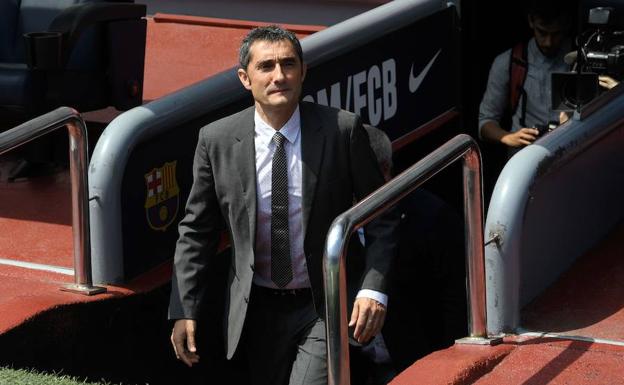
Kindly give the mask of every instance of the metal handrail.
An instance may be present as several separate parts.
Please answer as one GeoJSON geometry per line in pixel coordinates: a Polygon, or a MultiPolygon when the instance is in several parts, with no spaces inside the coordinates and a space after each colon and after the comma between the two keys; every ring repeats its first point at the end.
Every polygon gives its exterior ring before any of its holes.
{"type": "Polygon", "coordinates": [[[469,328],[470,332],[469,343],[484,344],[494,344],[498,339],[488,338],[487,329],[484,254],[482,182],[481,177],[481,155],[478,145],[470,136],[462,134],[455,137],[380,188],[356,205],[336,218],[332,224],[327,236],[323,265],[323,273],[325,293],[326,326],[328,351],[327,360],[329,385],[350,385],[346,308],[347,304],[345,262],[348,242],[352,233],[383,213],[430,178],[457,160],[462,159],[463,169],[464,213],[466,233],[466,250],[468,261],[468,288],[470,307],[469,328]]]}
{"type": "Polygon", "coordinates": [[[71,196],[72,194],[72,224],[75,283],[61,288],[61,290],[75,292],[88,295],[98,294],[107,291],[102,287],[96,287],[92,286],[90,231],[89,224],[89,212],[87,188],[88,184],[87,168],[88,164],[87,145],[87,131],[85,122],[77,111],[68,107],[62,107],[31,120],[0,134],[0,155],[64,126],[68,129],[69,137],[71,196]]]}

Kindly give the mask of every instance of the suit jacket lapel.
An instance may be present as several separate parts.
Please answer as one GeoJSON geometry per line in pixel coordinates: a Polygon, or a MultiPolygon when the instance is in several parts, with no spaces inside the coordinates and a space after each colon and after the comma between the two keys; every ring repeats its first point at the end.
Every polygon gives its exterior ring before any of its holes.
{"type": "Polygon", "coordinates": [[[256,177],[254,127],[253,114],[254,110],[252,107],[243,127],[239,127],[239,129],[235,136],[236,141],[233,147],[237,167],[235,172],[238,176],[240,181],[244,199],[248,212],[250,229],[250,235],[255,238],[256,224],[256,214],[257,207],[256,196],[256,177]]]}
{"type": "Polygon", "coordinates": [[[319,174],[324,147],[324,135],[322,131],[319,119],[314,117],[314,112],[307,108],[306,104],[300,104],[301,127],[302,179],[303,227],[304,240],[307,231],[307,227],[311,210],[313,206],[315,192],[319,174]]]}

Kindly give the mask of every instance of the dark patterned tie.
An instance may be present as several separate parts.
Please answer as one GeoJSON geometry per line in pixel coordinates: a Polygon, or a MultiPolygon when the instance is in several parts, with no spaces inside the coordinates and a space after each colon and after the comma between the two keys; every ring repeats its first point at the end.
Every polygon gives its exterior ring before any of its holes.
{"type": "Polygon", "coordinates": [[[272,184],[271,213],[271,279],[278,287],[283,288],[293,279],[292,266],[289,239],[289,215],[288,192],[288,178],[286,157],[284,145],[285,143],[285,138],[281,133],[277,132],[273,137],[276,147],[272,161],[272,184]]]}

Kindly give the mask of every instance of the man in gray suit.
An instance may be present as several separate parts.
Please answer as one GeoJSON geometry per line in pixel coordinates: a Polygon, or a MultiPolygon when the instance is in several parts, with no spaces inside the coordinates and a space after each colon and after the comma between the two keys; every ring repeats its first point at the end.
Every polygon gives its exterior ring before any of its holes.
{"type": "MultiPolygon", "coordinates": [[[[251,91],[255,102],[253,107],[210,124],[200,131],[194,162],[194,182],[187,203],[185,216],[179,226],[180,236],[177,245],[169,317],[176,320],[171,338],[177,357],[190,367],[199,361],[195,340],[199,307],[203,298],[214,294],[206,291],[206,274],[217,264],[216,253],[221,227],[229,231],[232,253],[225,294],[224,327],[227,358],[242,354],[247,358],[252,384],[326,384],[327,380],[322,269],[323,249],[328,228],[335,217],[349,208],[355,199],[361,199],[383,184],[383,179],[359,117],[348,112],[299,101],[306,70],[299,42],[293,33],[274,26],[253,29],[241,44],[239,77],[244,87],[251,91]]],[[[394,254],[393,218],[383,217],[370,223],[366,229],[366,250],[348,261],[348,274],[360,264],[359,291],[355,300],[350,321],[356,341],[367,342],[382,329],[386,312],[386,276],[394,254]]]]}

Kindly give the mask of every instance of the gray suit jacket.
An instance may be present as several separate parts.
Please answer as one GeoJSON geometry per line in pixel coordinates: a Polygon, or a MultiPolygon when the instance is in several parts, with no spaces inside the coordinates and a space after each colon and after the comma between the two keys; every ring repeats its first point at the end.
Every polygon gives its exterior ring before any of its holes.
{"type": "MultiPolygon", "coordinates": [[[[180,236],[176,247],[169,314],[170,319],[190,318],[197,319],[201,301],[207,285],[206,274],[217,262],[215,257],[221,229],[225,227],[229,233],[232,250],[232,256],[227,280],[224,321],[226,351],[229,359],[233,356],[240,337],[248,305],[254,270],[254,251],[256,220],[256,185],[254,127],[254,107],[245,110],[205,126],[200,131],[193,167],[194,182],[186,206],[185,216],[179,225],[180,236]]],[[[324,312],[324,298],[322,276],[322,256],[327,232],[334,218],[352,206],[354,197],[359,200],[383,184],[383,179],[359,117],[351,113],[302,101],[300,105],[301,121],[302,185],[304,247],[315,307],[321,317],[324,312]]],[[[386,275],[390,268],[395,246],[393,231],[395,220],[382,218],[371,223],[365,228],[367,244],[364,257],[347,263],[353,265],[360,264],[363,272],[359,287],[384,292],[386,285],[386,275]]]]}

